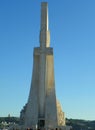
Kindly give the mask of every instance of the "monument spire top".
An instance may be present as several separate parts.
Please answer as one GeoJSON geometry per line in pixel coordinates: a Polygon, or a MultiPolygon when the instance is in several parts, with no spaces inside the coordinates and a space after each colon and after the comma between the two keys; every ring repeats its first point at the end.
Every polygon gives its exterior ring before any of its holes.
{"type": "Polygon", "coordinates": [[[49,24],[48,17],[48,3],[46,2],[42,2],[41,5],[41,22],[40,35],[40,47],[43,48],[51,46],[50,45],[50,33],[48,28],[49,24]]]}
{"type": "Polygon", "coordinates": [[[48,30],[48,6],[47,2],[42,2],[41,5],[41,30],[46,29],[44,30],[48,30]]]}

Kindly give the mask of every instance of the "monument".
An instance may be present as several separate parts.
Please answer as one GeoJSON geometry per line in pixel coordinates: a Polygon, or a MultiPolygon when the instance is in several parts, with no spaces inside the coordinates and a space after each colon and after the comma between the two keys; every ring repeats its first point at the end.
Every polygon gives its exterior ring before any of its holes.
{"type": "Polygon", "coordinates": [[[61,106],[59,102],[56,98],[55,88],[54,73],[54,65],[53,52],[53,48],[50,47],[50,33],[48,25],[48,6],[47,2],[42,2],[41,5],[41,20],[40,39],[40,47],[38,47],[34,48],[33,65],[33,69],[32,78],[29,96],[27,104],[25,105],[21,111],[20,118],[20,122],[22,126],[23,129],[29,128],[34,129],[42,129],[44,128],[49,129],[47,128],[53,129],[57,129],[59,128],[65,130],[69,129],[69,127],[65,126],[65,117],[63,112],[62,111],[61,106]]]}

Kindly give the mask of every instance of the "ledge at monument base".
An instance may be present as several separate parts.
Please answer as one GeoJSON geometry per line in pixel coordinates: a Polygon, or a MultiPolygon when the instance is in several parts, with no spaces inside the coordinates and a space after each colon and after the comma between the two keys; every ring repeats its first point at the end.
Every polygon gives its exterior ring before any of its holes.
{"type": "Polygon", "coordinates": [[[72,126],[57,126],[57,128],[49,128],[51,127],[45,128],[37,129],[36,125],[34,128],[25,128],[24,126],[20,126],[20,125],[15,124],[8,129],[9,130],[71,130],[72,128],[72,126]]]}

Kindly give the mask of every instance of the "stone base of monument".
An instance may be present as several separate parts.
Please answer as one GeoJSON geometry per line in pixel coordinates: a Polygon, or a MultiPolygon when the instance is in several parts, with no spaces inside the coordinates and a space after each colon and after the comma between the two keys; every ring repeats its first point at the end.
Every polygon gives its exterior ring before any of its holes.
{"type": "Polygon", "coordinates": [[[45,128],[44,126],[44,128],[40,128],[38,129],[37,126],[36,126],[32,128],[26,128],[23,126],[18,125],[15,125],[11,126],[8,130],[72,130],[72,127],[70,126],[57,126],[56,128],[50,127],[45,128]]]}
{"type": "Polygon", "coordinates": [[[72,126],[65,126],[67,125],[62,126],[58,126],[53,128],[53,126],[44,127],[40,128],[37,127],[39,126],[34,126],[31,128],[24,128],[26,127],[19,125],[15,124],[11,126],[10,126],[8,130],[72,130],[72,126]]]}

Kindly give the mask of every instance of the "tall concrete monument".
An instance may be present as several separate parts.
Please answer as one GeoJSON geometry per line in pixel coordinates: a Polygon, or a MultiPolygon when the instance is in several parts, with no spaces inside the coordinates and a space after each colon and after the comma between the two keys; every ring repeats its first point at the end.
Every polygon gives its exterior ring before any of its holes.
{"type": "Polygon", "coordinates": [[[53,48],[50,47],[50,33],[48,25],[49,25],[48,20],[48,6],[47,2],[42,2],[41,5],[41,20],[40,39],[40,47],[38,47],[34,48],[33,65],[33,69],[31,85],[30,92],[27,104],[24,106],[21,112],[20,118],[21,124],[24,128],[34,128],[34,130],[37,126],[39,129],[46,128],[51,128],[53,129],[58,128],[62,128],[66,129],[65,124],[65,120],[64,113],[63,113],[59,102],[56,98],[55,88],[54,71],[53,49],[53,48]]]}

